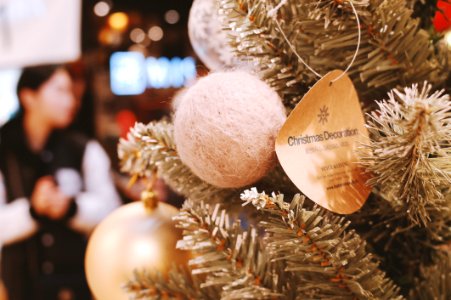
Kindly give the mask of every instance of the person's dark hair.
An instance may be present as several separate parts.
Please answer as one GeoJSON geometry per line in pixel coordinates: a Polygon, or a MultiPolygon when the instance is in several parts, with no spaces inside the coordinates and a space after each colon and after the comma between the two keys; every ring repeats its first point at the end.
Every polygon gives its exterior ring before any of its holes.
{"type": "MultiPolygon", "coordinates": [[[[39,66],[28,67],[24,68],[19,78],[16,91],[18,96],[20,99],[20,93],[22,90],[27,88],[35,91],[39,89],[44,83],[48,81],[57,70],[62,69],[66,69],[61,65],[43,65],[39,66]]],[[[22,111],[23,110],[22,101],[19,99],[19,103],[22,111]]]]}

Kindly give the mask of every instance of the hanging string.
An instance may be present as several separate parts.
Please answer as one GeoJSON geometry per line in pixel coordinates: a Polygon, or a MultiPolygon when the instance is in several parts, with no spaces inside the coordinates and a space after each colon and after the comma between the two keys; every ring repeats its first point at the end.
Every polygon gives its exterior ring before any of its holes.
{"type": "Polygon", "coordinates": [[[273,17],[275,17],[279,9],[289,1],[287,0],[281,0],[279,4],[268,12],[268,16],[272,18],[273,17]]]}
{"type": "MultiPolygon", "coordinates": [[[[295,48],[293,44],[289,41],[280,24],[276,17],[278,10],[289,1],[287,0],[281,0],[279,4],[268,12],[268,17],[273,18],[278,28],[284,39],[298,59],[304,66],[317,76],[320,78],[324,76],[317,72],[308,64],[304,60],[298,53],[295,48]]],[[[355,15],[357,24],[358,32],[358,37],[356,49],[352,59],[350,63],[341,75],[335,79],[330,82],[333,83],[337,81],[343,77],[350,69],[353,65],[355,61],[359,51],[361,42],[361,27],[359,17],[357,11],[354,6],[352,0],[347,0],[350,4],[355,15]]]]}

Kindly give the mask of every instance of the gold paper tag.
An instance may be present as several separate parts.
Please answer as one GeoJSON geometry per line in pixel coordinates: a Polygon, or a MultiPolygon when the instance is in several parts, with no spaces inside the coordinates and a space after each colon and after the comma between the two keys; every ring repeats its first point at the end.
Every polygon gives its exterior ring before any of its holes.
{"type": "Polygon", "coordinates": [[[342,214],[351,214],[363,206],[371,190],[366,184],[368,177],[356,163],[357,159],[356,149],[361,142],[365,142],[369,139],[363,115],[355,88],[349,77],[345,74],[338,80],[330,84],[332,80],[337,78],[344,72],[337,70],[329,73],[317,82],[308,92],[291,113],[286,122],[280,131],[276,141],[276,152],[279,160],[286,173],[297,187],[308,197],[323,207],[331,211],[342,214]]]}

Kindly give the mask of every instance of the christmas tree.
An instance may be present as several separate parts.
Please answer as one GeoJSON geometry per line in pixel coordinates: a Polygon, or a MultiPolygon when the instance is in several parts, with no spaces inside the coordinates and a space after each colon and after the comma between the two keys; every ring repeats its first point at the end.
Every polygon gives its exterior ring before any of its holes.
{"type": "MultiPolygon", "coordinates": [[[[316,204],[293,184],[278,161],[262,177],[242,184],[227,184],[227,177],[218,185],[212,177],[228,168],[219,162],[211,176],[206,176],[197,164],[181,156],[183,138],[177,136],[177,122],[185,121],[184,126],[196,128],[176,107],[175,124],[170,120],[136,125],[118,147],[123,170],[136,178],[158,177],[187,199],[181,211],[175,218],[176,226],[183,230],[183,237],[177,244],[178,249],[190,251],[192,257],[187,266],[176,266],[167,274],[137,270],[134,277],[123,287],[133,299],[451,299],[451,294],[451,143],[451,101],[449,95],[449,66],[451,51],[443,40],[443,34],[433,30],[432,20],[437,11],[437,1],[377,0],[304,0],[295,1],[220,0],[215,8],[234,56],[230,63],[236,69],[243,65],[279,95],[288,115],[299,104],[304,96],[319,79],[318,75],[337,69],[345,70],[352,60],[352,65],[347,73],[355,86],[364,111],[370,139],[358,146],[358,164],[370,178],[367,183],[373,189],[364,206],[350,214],[337,214],[316,204]]],[[[220,127],[222,118],[228,118],[227,111],[220,110],[190,118],[220,127]]],[[[218,142],[216,157],[226,156],[241,144],[225,146],[218,142]]],[[[254,128],[246,125],[251,119],[235,119],[236,130],[254,128]]],[[[207,158],[199,149],[194,152],[211,169],[207,158]]],[[[248,98],[237,87],[233,97],[248,98]]],[[[324,109],[322,113],[325,121],[333,111],[324,109]]],[[[251,109],[260,109],[260,103],[249,103],[251,109]]],[[[198,136],[194,133],[190,140],[194,145],[198,136]]],[[[245,144],[247,136],[245,131],[241,142],[245,144]]],[[[195,108],[189,108],[188,113],[195,114],[195,108]]]]}

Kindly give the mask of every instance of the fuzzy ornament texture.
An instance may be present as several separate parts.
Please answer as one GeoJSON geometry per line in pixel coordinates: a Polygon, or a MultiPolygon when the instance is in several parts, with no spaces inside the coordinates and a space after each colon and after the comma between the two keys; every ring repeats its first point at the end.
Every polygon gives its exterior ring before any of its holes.
{"type": "Polygon", "coordinates": [[[254,183],[265,175],[271,168],[276,160],[274,146],[276,135],[286,119],[285,109],[277,93],[257,77],[242,71],[213,73],[201,79],[184,94],[175,113],[174,128],[175,141],[181,160],[199,177],[205,181],[216,186],[226,188],[234,188],[241,187],[254,183]]]}
{"type": "Polygon", "coordinates": [[[195,0],[192,5],[189,16],[188,25],[188,31],[190,40],[194,50],[202,61],[210,70],[215,71],[229,68],[237,64],[238,60],[234,55],[227,39],[227,35],[223,28],[221,17],[219,14],[219,0],[195,0]]]}

